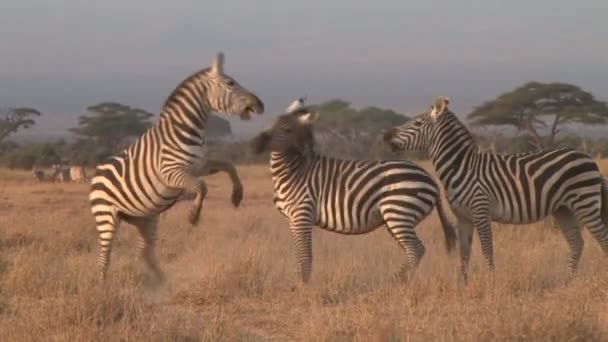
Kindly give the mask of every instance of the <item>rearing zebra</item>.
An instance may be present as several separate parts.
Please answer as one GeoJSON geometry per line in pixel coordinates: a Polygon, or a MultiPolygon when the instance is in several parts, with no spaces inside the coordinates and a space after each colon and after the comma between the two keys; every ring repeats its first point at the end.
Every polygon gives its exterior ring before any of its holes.
{"type": "Polygon", "coordinates": [[[289,220],[292,234],[296,247],[299,273],[303,282],[308,282],[311,273],[312,259],[312,229],[314,225],[326,230],[349,235],[368,233],[385,224],[407,256],[407,262],[402,265],[399,276],[405,276],[418,265],[425,251],[425,247],[416,235],[414,228],[421,221],[437,206],[442,225],[448,251],[454,247],[456,238],[455,230],[446,217],[441,204],[439,189],[434,181],[426,171],[414,164],[406,161],[369,161],[336,159],[315,153],[312,124],[319,116],[300,106],[290,107],[293,111],[280,115],[273,127],[254,138],[250,145],[254,153],[261,153],[267,150],[271,151],[270,167],[274,188],[274,203],[279,212],[289,220]]]}
{"type": "Polygon", "coordinates": [[[189,214],[189,222],[194,225],[198,222],[207,188],[204,182],[192,174],[193,169],[204,162],[206,154],[205,136],[208,113],[214,111],[238,116],[247,121],[251,113],[263,113],[264,105],[258,97],[240,85],[223,71],[224,57],[220,51],[210,67],[195,73],[181,82],[169,96],[161,112],[159,121],[130,146],[120,153],[97,166],[95,175],[92,179],[92,189],[89,196],[100,239],[99,268],[100,278],[104,280],[110,259],[112,240],[121,219],[136,226],[141,236],[138,246],[146,263],[160,281],[164,278],[157,264],[154,252],[159,214],[172,206],[184,191],[196,193],[189,214]]]}
{"type": "Polygon", "coordinates": [[[448,108],[448,98],[439,97],[429,112],[422,113],[404,124],[393,129],[385,134],[385,141],[394,149],[428,150],[448,197],[449,202],[458,219],[462,277],[467,278],[473,229],[477,230],[486,262],[490,270],[494,268],[491,221],[515,224],[535,223],[549,215],[553,215],[570,247],[569,270],[575,273],[583,250],[583,240],[580,233],[579,225],[585,225],[604,250],[608,254],[608,188],[596,164],[589,156],[569,148],[565,148],[512,155],[504,155],[479,152],[471,133],[448,108]]]}

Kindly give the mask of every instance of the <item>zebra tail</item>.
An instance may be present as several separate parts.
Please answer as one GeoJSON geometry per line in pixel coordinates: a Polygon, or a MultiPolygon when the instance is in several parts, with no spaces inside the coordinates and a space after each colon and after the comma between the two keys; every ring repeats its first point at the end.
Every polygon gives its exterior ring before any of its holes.
{"type": "Polygon", "coordinates": [[[440,193],[437,198],[437,209],[441,223],[445,238],[446,249],[448,253],[452,252],[456,244],[457,239],[456,230],[454,226],[450,221],[447,216],[445,212],[440,193]]]}
{"type": "Polygon", "coordinates": [[[602,185],[601,194],[602,192],[602,219],[604,223],[604,225],[608,226],[608,180],[606,177],[602,177],[603,180],[602,185]]]}

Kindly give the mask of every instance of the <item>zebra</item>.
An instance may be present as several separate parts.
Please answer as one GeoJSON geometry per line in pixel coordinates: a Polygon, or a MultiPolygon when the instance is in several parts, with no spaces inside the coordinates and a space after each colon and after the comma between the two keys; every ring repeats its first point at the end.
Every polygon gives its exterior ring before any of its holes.
{"type": "Polygon", "coordinates": [[[37,168],[33,168],[32,173],[33,177],[35,182],[45,182],[49,180],[48,176],[46,175],[44,171],[37,168]]]}
{"type": "Polygon", "coordinates": [[[207,152],[205,139],[208,114],[212,111],[239,116],[243,120],[249,120],[252,113],[263,114],[264,104],[258,97],[224,72],[224,53],[218,52],[210,67],[199,71],[186,78],[174,89],[165,102],[158,121],[126,149],[96,167],[89,196],[91,207],[96,223],[100,244],[98,263],[100,280],[105,279],[110,257],[112,241],[121,220],[134,225],[141,235],[137,246],[145,263],[159,281],[165,280],[154,253],[159,215],[175,204],[184,191],[196,193],[189,212],[188,220],[193,226],[198,223],[207,188],[205,182],[193,175],[193,171],[203,163],[207,152]]]}
{"type": "Polygon", "coordinates": [[[254,154],[271,151],[270,168],[274,189],[274,203],[279,212],[289,221],[292,237],[295,242],[299,276],[305,285],[310,279],[312,264],[312,229],[314,225],[326,230],[347,235],[363,234],[371,232],[384,224],[406,254],[406,260],[395,275],[406,280],[419,263],[425,251],[425,247],[416,235],[414,228],[437,206],[448,252],[454,247],[456,238],[455,230],[445,215],[441,203],[439,190],[434,180],[424,169],[410,162],[395,160],[351,160],[332,158],[316,152],[312,126],[319,116],[303,106],[296,106],[278,117],[274,125],[254,138],[249,144],[254,154]]]}
{"type": "Polygon", "coordinates": [[[395,150],[425,150],[429,152],[434,166],[445,189],[450,205],[457,217],[457,227],[459,234],[462,279],[466,281],[468,274],[468,267],[473,230],[477,230],[486,264],[490,271],[494,270],[491,221],[514,224],[526,224],[539,221],[550,215],[555,218],[569,246],[570,252],[568,264],[571,276],[576,273],[584,243],[578,226],[585,225],[606,254],[608,251],[608,188],[596,164],[589,156],[570,148],[562,148],[526,153],[506,155],[480,152],[471,133],[448,107],[449,99],[439,96],[428,112],[421,113],[405,123],[386,132],[383,139],[395,150]]]}
{"type": "Polygon", "coordinates": [[[83,166],[71,166],[69,169],[69,174],[71,181],[76,182],[82,183],[86,182],[88,178],[87,177],[85,169],[83,166]]]}
{"type": "Polygon", "coordinates": [[[66,183],[71,181],[71,176],[70,167],[66,166],[62,164],[53,164],[52,167],[53,173],[52,178],[54,182],[66,182],[66,183]]]}

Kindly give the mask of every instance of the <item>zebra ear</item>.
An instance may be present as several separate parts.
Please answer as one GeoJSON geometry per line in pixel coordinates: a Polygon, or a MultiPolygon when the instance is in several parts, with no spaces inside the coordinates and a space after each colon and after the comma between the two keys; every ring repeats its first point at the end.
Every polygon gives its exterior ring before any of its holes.
{"type": "Polygon", "coordinates": [[[301,98],[300,98],[292,102],[286,109],[286,113],[290,114],[295,112],[301,109],[305,106],[305,97],[301,98]]]}
{"type": "Polygon", "coordinates": [[[433,105],[431,105],[430,116],[434,119],[436,119],[445,112],[448,108],[449,101],[450,101],[448,97],[439,96],[435,101],[433,105]]]}
{"type": "Polygon", "coordinates": [[[299,124],[308,125],[312,124],[318,120],[319,116],[319,114],[315,112],[309,112],[299,115],[298,120],[301,123],[299,124]]]}
{"type": "Polygon", "coordinates": [[[223,70],[224,62],[225,58],[223,52],[219,51],[216,55],[212,63],[211,68],[212,73],[219,74],[219,75],[223,74],[223,70]]]}

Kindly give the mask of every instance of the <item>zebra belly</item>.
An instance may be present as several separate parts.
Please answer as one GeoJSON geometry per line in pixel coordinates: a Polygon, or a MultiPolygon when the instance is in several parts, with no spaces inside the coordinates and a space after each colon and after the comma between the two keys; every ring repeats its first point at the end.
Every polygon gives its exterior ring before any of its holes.
{"type": "Polygon", "coordinates": [[[331,215],[334,217],[320,218],[316,224],[322,229],[340,234],[351,235],[363,234],[368,233],[378,228],[384,223],[381,216],[379,209],[374,209],[362,218],[352,217],[355,215],[346,214],[345,216],[350,218],[343,219],[337,215],[331,215]]]}
{"type": "Polygon", "coordinates": [[[463,217],[472,219],[473,216],[471,210],[466,206],[459,203],[455,201],[450,201],[450,207],[455,214],[459,217],[463,217]]]}
{"type": "Polygon", "coordinates": [[[144,191],[147,193],[145,195],[140,189],[140,192],[130,193],[130,201],[121,201],[123,205],[117,205],[120,212],[130,216],[141,217],[153,216],[161,213],[173,206],[177,202],[183,191],[179,189],[170,188],[163,185],[159,187],[157,184],[155,192],[144,191]]]}
{"type": "Polygon", "coordinates": [[[124,207],[119,207],[119,211],[127,215],[137,217],[144,217],[156,215],[161,213],[172,207],[177,201],[177,197],[176,199],[159,201],[158,200],[157,205],[153,206],[140,207],[138,210],[134,210],[131,208],[124,207]]]}
{"type": "Polygon", "coordinates": [[[492,221],[499,223],[508,224],[528,224],[537,222],[545,218],[547,215],[543,213],[538,213],[534,210],[528,214],[528,212],[522,213],[519,208],[509,208],[504,205],[499,204],[495,204],[490,206],[490,212],[492,221]]]}

